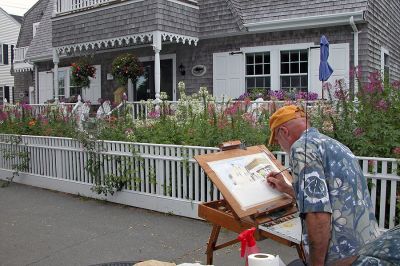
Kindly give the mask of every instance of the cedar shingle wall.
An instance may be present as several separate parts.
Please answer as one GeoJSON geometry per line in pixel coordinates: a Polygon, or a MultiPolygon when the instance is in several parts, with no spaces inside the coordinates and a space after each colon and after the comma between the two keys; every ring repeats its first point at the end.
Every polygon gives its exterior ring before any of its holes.
{"type": "Polygon", "coordinates": [[[209,37],[215,35],[234,33],[240,32],[239,26],[237,22],[237,18],[228,7],[228,6],[225,0],[199,0],[200,16],[200,37],[209,37]]]}
{"type": "Polygon", "coordinates": [[[89,11],[83,11],[74,15],[69,15],[53,19],[52,28],[53,26],[53,47],[57,47],[69,44],[86,42],[111,38],[116,37],[153,31],[157,29],[156,11],[157,9],[157,0],[146,0],[146,1],[128,4],[109,6],[106,8],[93,9],[89,11]]]}
{"type": "Polygon", "coordinates": [[[17,47],[24,47],[29,46],[32,40],[33,36],[33,23],[40,22],[49,1],[50,0],[41,0],[29,11],[30,12],[26,14],[25,13],[23,25],[22,23],[21,28],[18,40],[17,47]]]}
{"type": "Polygon", "coordinates": [[[167,1],[160,1],[158,7],[159,29],[163,31],[185,35],[189,36],[198,37],[199,25],[199,10],[194,8],[182,5],[167,1]]]}
{"type": "Polygon", "coordinates": [[[386,48],[389,52],[390,70],[391,80],[400,80],[400,1],[388,0],[370,0],[366,16],[368,23],[368,29],[369,39],[368,43],[365,47],[367,55],[364,55],[365,64],[367,68],[367,71],[380,70],[381,64],[381,47],[386,48]]]}

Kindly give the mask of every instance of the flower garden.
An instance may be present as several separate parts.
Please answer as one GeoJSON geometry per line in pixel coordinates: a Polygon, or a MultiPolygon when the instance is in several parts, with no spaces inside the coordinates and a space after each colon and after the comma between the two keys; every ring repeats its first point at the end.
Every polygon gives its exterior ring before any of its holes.
{"type": "MultiPolygon", "coordinates": [[[[126,102],[118,109],[103,118],[89,120],[85,123],[83,132],[76,127],[78,118],[71,111],[73,106],[49,105],[39,114],[32,111],[32,106],[27,104],[11,105],[2,106],[0,110],[0,133],[5,134],[66,137],[79,139],[82,143],[88,140],[119,141],[135,143],[149,143],[212,147],[216,147],[222,142],[234,139],[239,139],[248,146],[266,144],[270,134],[268,125],[269,115],[282,104],[294,104],[303,106],[312,125],[322,132],[344,143],[358,156],[393,158],[400,159],[400,98],[400,82],[389,83],[382,80],[378,72],[370,74],[367,84],[359,84],[358,100],[352,102],[350,92],[340,80],[333,85],[327,84],[325,88],[330,96],[328,100],[315,100],[313,95],[303,94],[293,95],[280,91],[271,92],[268,96],[271,101],[267,104],[258,104],[250,99],[249,95],[244,95],[237,100],[232,100],[222,103],[216,101],[205,88],[201,88],[197,94],[185,95],[185,85],[179,82],[180,99],[175,105],[166,100],[168,96],[162,93],[160,105],[155,105],[152,100],[140,103],[148,110],[133,116],[132,105],[126,102]],[[86,136],[84,141],[81,136],[86,136]]],[[[121,190],[131,181],[109,175],[108,186],[121,190]]],[[[98,193],[113,191],[103,185],[104,180],[96,183],[98,193]]],[[[399,195],[399,184],[397,184],[397,214],[400,210],[399,195]]],[[[96,165],[92,161],[90,166],[86,165],[86,170],[92,169],[95,176],[96,165]]],[[[268,147],[276,151],[279,147],[268,147]]],[[[393,172],[397,169],[388,169],[393,172]]],[[[94,149],[92,155],[95,159],[94,149]]]]}

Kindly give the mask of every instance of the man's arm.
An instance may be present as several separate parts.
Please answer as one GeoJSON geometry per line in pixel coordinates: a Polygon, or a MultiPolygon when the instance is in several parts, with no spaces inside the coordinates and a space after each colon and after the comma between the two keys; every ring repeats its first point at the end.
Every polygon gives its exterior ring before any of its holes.
{"type": "Polygon", "coordinates": [[[309,256],[309,260],[312,266],[324,265],[328,249],[329,243],[331,236],[331,214],[324,212],[311,212],[305,214],[305,220],[309,242],[310,253],[309,256]]]}

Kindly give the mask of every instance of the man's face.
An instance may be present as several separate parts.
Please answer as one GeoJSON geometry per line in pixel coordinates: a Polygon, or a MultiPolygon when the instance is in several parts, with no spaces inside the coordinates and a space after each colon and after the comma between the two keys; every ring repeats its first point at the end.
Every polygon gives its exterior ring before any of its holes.
{"type": "Polygon", "coordinates": [[[276,129],[275,130],[275,142],[279,144],[282,150],[288,153],[289,153],[291,145],[289,131],[287,127],[285,126],[281,126],[276,129]]]}

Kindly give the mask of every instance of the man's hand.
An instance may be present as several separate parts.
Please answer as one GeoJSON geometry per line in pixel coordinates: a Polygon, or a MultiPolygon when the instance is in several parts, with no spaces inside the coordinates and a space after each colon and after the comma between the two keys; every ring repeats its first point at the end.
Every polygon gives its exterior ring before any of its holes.
{"type": "Polygon", "coordinates": [[[279,191],[287,194],[294,198],[295,198],[295,194],[292,186],[288,184],[285,180],[283,175],[280,173],[274,172],[270,172],[267,176],[267,178],[266,178],[269,185],[273,188],[279,191]]]}
{"type": "Polygon", "coordinates": [[[309,241],[310,254],[309,255],[310,264],[313,266],[324,266],[325,260],[328,250],[329,243],[331,236],[331,213],[326,213],[320,212],[318,213],[307,213],[305,218],[305,222],[309,241]]]}

